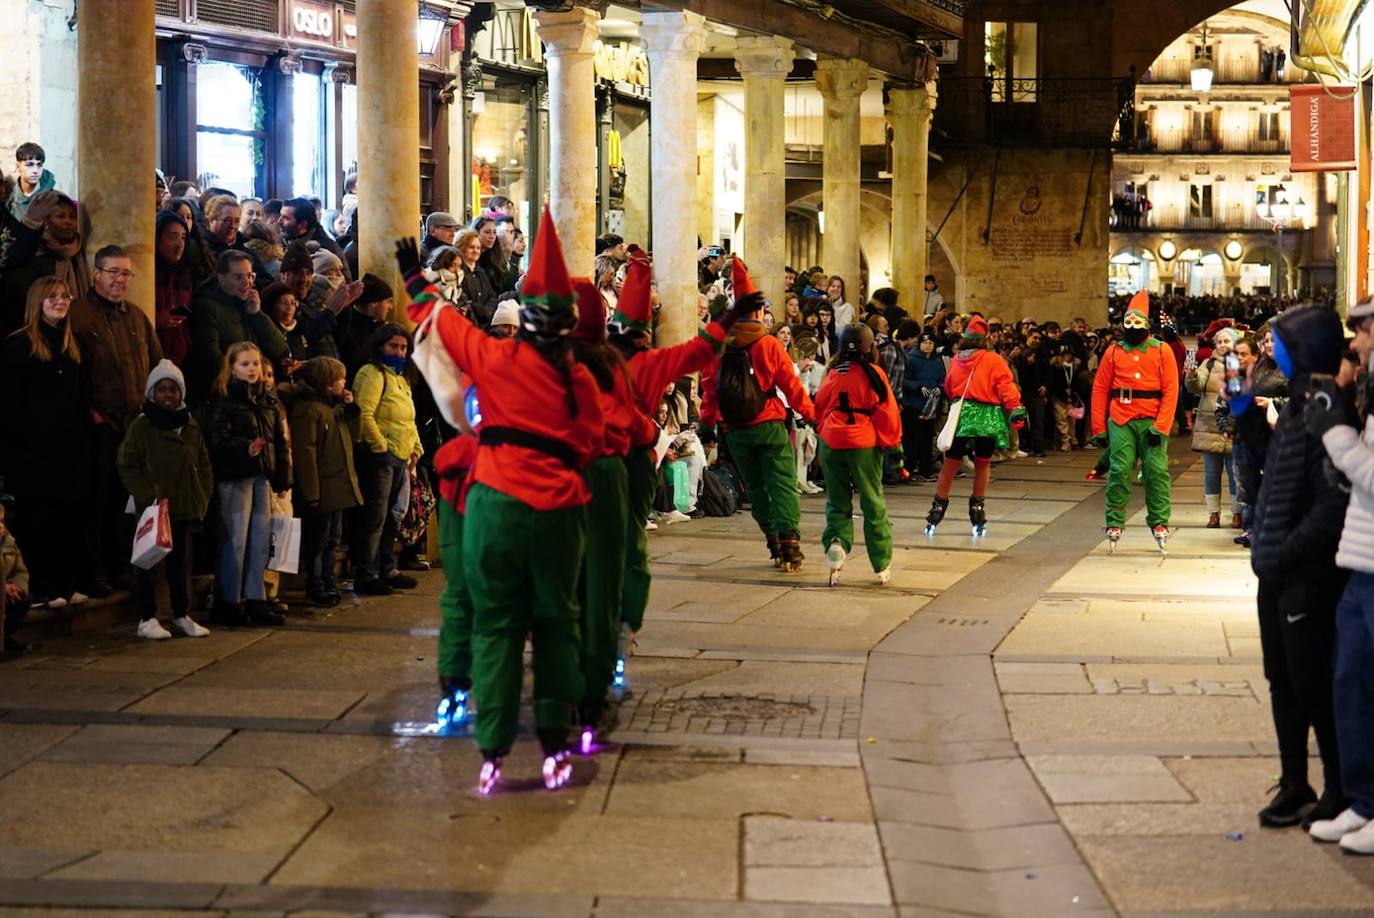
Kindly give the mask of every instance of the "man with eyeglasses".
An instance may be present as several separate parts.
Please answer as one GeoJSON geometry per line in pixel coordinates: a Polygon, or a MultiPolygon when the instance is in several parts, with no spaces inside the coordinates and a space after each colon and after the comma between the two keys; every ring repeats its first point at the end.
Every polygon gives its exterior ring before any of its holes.
{"type": "Polygon", "coordinates": [[[95,428],[97,473],[95,552],[99,570],[92,596],[105,592],[111,582],[126,586],[131,582],[129,575],[132,529],[124,510],[128,497],[116,469],[116,454],[128,424],[140,413],[145,397],[145,383],[151,368],[162,359],[163,353],[153,326],[144,310],[127,299],[128,286],[134,275],[133,262],[123,248],[111,245],[101,248],[95,255],[91,289],[73,302],[70,311],[71,328],[81,350],[83,371],[91,380],[91,413],[95,428]]]}
{"type": "Polygon", "coordinates": [[[9,187],[8,204],[10,212],[16,220],[22,220],[35,196],[42,192],[55,188],[55,178],[51,172],[45,168],[45,153],[42,147],[35,143],[27,142],[20,145],[16,151],[16,172],[13,178],[7,180],[9,187]]]}
{"type": "Polygon", "coordinates": [[[92,279],[78,225],[76,204],[71,198],[56,190],[47,190],[35,196],[18,226],[13,242],[9,245],[0,268],[0,338],[22,326],[28,288],[38,278],[51,275],[62,279],[74,296],[80,297],[90,288],[92,279]]]}
{"type": "Polygon", "coordinates": [[[282,332],[262,309],[252,260],[245,252],[231,249],[219,254],[215,278],[201,287],[194,304],[190,321],[192,345],[186,368],[190,403],[195,407],[208,400],[213,382],[222,370],[227,350],[236,342],[251,342],[257,346],[266,360],[276,364],[287,352],[287,342],[282,332]]]}

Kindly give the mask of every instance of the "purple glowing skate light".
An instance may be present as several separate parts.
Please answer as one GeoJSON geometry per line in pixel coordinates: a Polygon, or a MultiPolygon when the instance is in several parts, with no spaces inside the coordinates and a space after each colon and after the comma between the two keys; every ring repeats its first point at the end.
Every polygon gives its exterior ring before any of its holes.
{"type": "Polygon", "coordinates": [[[587,727],[582,730],[580,738],[580,750],[583,755],[589,755],[593,750],[596,733],[593,727],[587,727]]]}
{"type": "Polygon", "coordinates": [[[560,788],[570,780],[572,772],[572,765],[567,759],[566,753],[561,753],[557,755],[545,757],[543,765],[543,778],[546,789],[552,790],[560,788]]]}
{"type": "Polygon", "coordinates": [[[488,761],[483,764],[479,777],[478,792],[484,796],[490,796],[500,778],[500,766],[498,762],[488,761]]]}

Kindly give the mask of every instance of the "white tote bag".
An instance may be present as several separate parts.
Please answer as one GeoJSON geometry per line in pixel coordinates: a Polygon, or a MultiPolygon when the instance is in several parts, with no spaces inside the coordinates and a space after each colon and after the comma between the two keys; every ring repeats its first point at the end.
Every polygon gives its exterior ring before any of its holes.
{"type": "Polygon", "coordinates": [[[446,349],[438,332],[437,320],[442,310],[457,308],[445,300],[438,300],[415,331],[412,359],[429,386],[437,406],[446,421],[451,427],[465,432],[469,431],[463,403],[463,391],[460,386],[461,372],[446,349]]]}
{"type": "Polygon", "coordinates": [[[172,544],[169,504],[167,498],[155,501],[146,508],[139,518],[136,528],[132,547],[131,564],[145,570],[150,570],[155,567],[171,552],[172,544]]]}
{"type": "Polygon", "coordinates": [[[950,406],[947,419],[937,437],[936,446],[941,453],[947,452],[952,446],[957,432],[963,402],[973,377],[974,370],[972,368],[961,397],[950,406]]]}
{"type": "Polygon", "coordinates": [[[271,539],[269,549],[268,569],[283,573],[294,574],[298,572],[299,566],[300,545],[302,532],[300,518],[274,515],[271,519],[271,539]]]}

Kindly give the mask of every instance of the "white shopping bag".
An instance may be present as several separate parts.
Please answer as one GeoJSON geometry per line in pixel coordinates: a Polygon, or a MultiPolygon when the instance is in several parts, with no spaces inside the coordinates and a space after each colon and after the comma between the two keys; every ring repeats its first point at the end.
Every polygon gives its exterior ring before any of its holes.
{"type": "Polygon", "coordinates": [[[298,573],[301,535],[301,519],[287,516],[271,516],[271,536],[268,565],[268,569],[284,573],[294,574],[298,573]]]}
{"type": "Polygon", "coordinates": [[[134,535],[131,563],[142,569],[152,569],[169,554],[172,548],[172,541],[168,500],[162,499],[156,501],[147,507],[139,518],[134,535]]]}

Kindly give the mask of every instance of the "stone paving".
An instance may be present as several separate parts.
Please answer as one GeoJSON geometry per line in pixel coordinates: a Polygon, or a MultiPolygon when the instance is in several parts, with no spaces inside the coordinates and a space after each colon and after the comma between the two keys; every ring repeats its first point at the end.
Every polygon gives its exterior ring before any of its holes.
{"type": "Polygon", "coordinates": [[[1178,451],[1176,536],[1161,559],[1138,517],[1114,558],[1101,542],[1101,484],[1083,480],[1095,457],[1084,452],[998,465],[989,497],[990,535],[974,543],[962,513],[968,482],[958,483],[948,520],[932,540],[922,534],[930,486],[896,488],[889,501],[898,542],[892,587],[878,588],[862,554],[851,558],[842,587],[827,589],[818,544],[823,500],[803,498],[808,569],[792,577],[772,570],[748,516],[690,521],[651,535],[655,584],[618,729],[598,756],[578,759],[573,785],[550,795],[538,780],[538,747],[525,732],[507,765],[508,787],[490,800],[472,792],[479,759],[469,740],[430,732],[438,574],[425,575],[416,594],[292,617],[287,627],[145,645],[125,630],[45,640],[34,657],[0,665],[0,914],[167,914],[410,914],[811,918],[932,915],[1367,914],[1374,910],[1374,865],[1315,846],[1297,831],[1260,833],[1254,818],[1276,771],[1247,562],[1226,531],[1203,530],[1199,471],[1178,451]]]}

